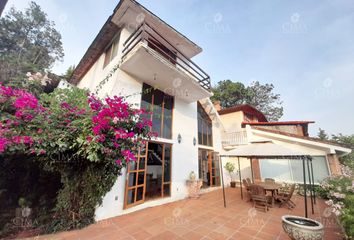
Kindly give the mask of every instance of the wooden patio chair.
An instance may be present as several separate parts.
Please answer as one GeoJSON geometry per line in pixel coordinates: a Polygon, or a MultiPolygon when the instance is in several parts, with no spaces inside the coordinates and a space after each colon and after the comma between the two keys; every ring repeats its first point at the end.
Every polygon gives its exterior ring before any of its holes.
{"type": "Polygon", "coordinates": [[[246,178],[246,180],[249,186],[250,185],[252,184],[252,183],[250,179],[251,178],[246,178]]]}
{"type": "Polygon", "coordinates": [[[250,189],[249,188],[250,186],[246,180],[247,179],[243,179],[242,182],[248,194],[248,201],[252,200],[251,199],[250,189]]]}
{"type": "Polygon", "coordinates": [[[289,192],[276,193],[274,197],[276,200],[280,201],[280,203],[279,207],[282,207],[283,205],[287,205],[289,209],[293,209],[296,205],[291,199],[293,195],[295,188],[295,184],[292,184],[290,188],[289,192]]]}
{"type": "Polygon", "coordinates": [[[251,198],[253,202],[253,206],[254,208],[262,210],[266,212],[268,211],[270,206],[271,206],[270,201],[271,203],[271,196],[266,195],[265,190],[263,187],[256,185],[252,185],[248,188],[250,189],[251,198]]]}

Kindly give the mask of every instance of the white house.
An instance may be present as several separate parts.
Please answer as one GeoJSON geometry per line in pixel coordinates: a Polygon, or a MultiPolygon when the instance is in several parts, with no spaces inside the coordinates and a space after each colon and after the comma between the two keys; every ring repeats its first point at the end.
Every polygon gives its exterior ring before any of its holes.
{"type": "MultiPolygon", "coordinates": [[[[311,121],[298,121],[268,122],[265,115],[250,105],[245,104],[222,109],[218,106],[216,106],[225,130],[222,140],[224,149],[234,149],[244,145],[264,143],[272,143],[288,149],[302,153],[304,155],[311,156],[314,170],[314,182],[318,183],[327,177],[342,174],[338,157],[350,153],[351,149],[342,146],[330,141],[324,141],[314,138],[309,137],[308,130],[308,125],[315,122],[311,121]]],[[[255,181],[260,181],[266,178],[272,178],[278,181],[303,183],[302,163],[296,160],[280,156],[276,158],[264,158],[260,159],[254,157],[244,158],[240,161],[242,178],[249,178],[255,181]]],[[[222,162],[231,162],[238,164],[235,158],[225,158],[222,162]]],[[[225,174],[225,184],[230,181],[229,175],[225,174]]],[[[232,177],[237,179],[237,175],[232,177]]]]}
{"type": "MultiPolygon", "coordinates": [[[[137,162],[125,169],[111,190],[104,198],[101,206],[96,208],[96,220],[104,219],[140,209],[186,198],[188,194],[186,181],[193,170],[203,182],[203,191],[209,191],[221,185],[221,168],[219,158],[219,152],[261,139],[292,147],[321,158],[319,165],[325,169],[325,175],[331,174],[338,161],[337,154],[344,154],[351,150],[327,143],[320,143],[302,137],[286,135],[268,128],[264,115],[250,106],[218,111],[208,98],[212,96],[209,75],[190,59],[202,52],[201,48],[134,0],[121,0],[92,43],[76,68],[70,83],[97,93],[102,97],[118,95],[126,97],[127,101],[139,108],[152,110],[152,130],[158,133],[158,138],[148,142],[144,149],[140,149],[137,162]],[[255,126],[254,122],[264,122],[255,126]]],[[[252,176],[256,179],[267,177],[274,177],[268,169],[273,164],[272,159],[258,162],[256,158],[251,161],[242,161],[243,176],[252,176]]],[[[290,171],[279,163],[279,171],[290,171]]],[[[223,160],[222,166],[228,161],[235,161],[231,158],[223,160]]],[[[224,172],[225,182],[229,182],[224,172]]],[[[284,128],[285,132],[292,127],[284,128]]],[[[290,180],[284,177],[279,180],[290,180]]],[[[304,126],[303,131],[308,130],[304,126]]]]}
{"type": "Polygon", "coordinates": [[[110,192],[104,197],[103,204],[97,208],[96,215],[97,220],[115,216],[139,209],[185,198],[188,193],[186,186],[186,181],[193,170],[203,181],[203,189],[212,188],[220,185],[220,170],[218,154],[221,148],[220,120],[214,107],[209,98],[212,94],[210,90],[210,77],[190,59],[201,52],[201,48],[134,0],[122,0],[108,19],[76,68],[70,82],[82,88],[87,88],[94,92],[101,81],[116,67],[118,68],[98,92],[101,97],[117,95],[126,96],[128,101],[137,107],[152,109],[152,130],[158,133],[158,138],[148,142],[145,149],[140,150],[138,162],[124,171],[110,192]]]}

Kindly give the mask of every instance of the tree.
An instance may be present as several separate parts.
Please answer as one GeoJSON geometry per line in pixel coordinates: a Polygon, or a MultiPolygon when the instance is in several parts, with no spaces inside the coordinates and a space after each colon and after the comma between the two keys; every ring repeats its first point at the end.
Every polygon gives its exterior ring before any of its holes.
{"type": "Polygon", "coordinates": [[[247,88],[248,94],[246,97],[246,103],[250,104],[262,112],[266,116],[269,121],[276,121],[282,117],[283,113],[283,107],[281,106],[282,102],[280,99],[280,94],[273,93],[274,85],[272,84],[266,84],[262,85],[257,81],[251,83],[251,85],[247,88]]]}
{"type": "Polygon", "coordinates": [[[64,79],[68,81],[69,81],[76,67],[75,65],[71,65],[71,67],[70,65],[63,76],[64,79]]]}
{"type": "Polygon", "coordinates": [[[18,11],[12,7],[6,15],[0,19],[0,82],[7,83],[18,86],[24,79],[27,72],[34,73],[50,69],[54,62],[62,60],[64,56],[60,33],[54,28],[55,24],[47,18],[47,14],[42,11],[39,5],[34,2],[30,2],[29,6],[24,12],[18,11]]]}
{"type": "Polygon", "coordinates": [[[258,81],[250,83],[250,86],[246,87],[242,83],[238,82],[233,82],[230,80],[224,80],[218,82],[216,86],[213,89],[214,95],[212,98],[213,101],[217,100],[221,102],[221,106],[225,108],[241,104],[249,104],[255,107],[265,115],[269,121],[275,121],[279,119],[283,114],[283,108],[281,105],[280,94],[273,93],[274,88],[274,84],[267,84],[261,85],[258,81]]]}
{"type": "Polygon", "coordinates": [[[336,134],[338,135],[332,135],[332,140],[337,142],[337,143],[345,145],[351,148],[352,150],[352,152],[351,153],[340,158],[341,163],[351,168],[352,171],[354,171],[354,134],[350,135],[336,134]]]}
{"type": "Polygon", "coordinates": [[[319,133],[318,131],[317,137],[322,140],[328,140],[328,136],[324,129],[319,128],[319,133]]]}
{"type": "Polygon", "coordinates": [[[213,90],[214,95],[211,100],[217,100],[221,102],[221,106],[225,108],[230,107],[236,105],[245,103],[245,97],[247,93],[246,87],[242,83],[238,82],[233,82],[230,80],[222,80],[224,81],[219,81],[217,85],[213,90]]]}

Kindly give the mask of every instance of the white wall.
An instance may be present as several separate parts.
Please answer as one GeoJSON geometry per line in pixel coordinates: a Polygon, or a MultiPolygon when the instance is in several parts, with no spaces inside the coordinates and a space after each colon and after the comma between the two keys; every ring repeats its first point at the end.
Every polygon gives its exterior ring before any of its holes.
{"type": "MultiPolygon", "coordinates": [[[[96,212],[96,220],[100,220],[131,212],[140,209],[173,201],[187,197],[186,181],[189,177],[190,171],[198,172],[198,143],[194,147],[193,139],[198,140],[197,129],[197,102],[187,103],[176,96],[175,99],[173,114],[172,139],[158,139],[158,141],[165,142],[172,144],[171,175],[172,184],[171,185],[171,197],[149,201],[125,210],[123,210],[124,201],[125,177],[126,179],[125,169],[121,170],[123,175],[119,176],[111,191],[107,193],[103,200],[102,205],[97,207],[96,212]],[[182,138],[181,144],[177,142],[177,137],[179,133],[182,138]]],[[[119,69],[114,74],[98,93],[100,97],[119,95],[117,96],[129,96],[126,101],[140,108],[142,86],[142,82],[119,69]]],[[[122,43],[126,40],[130,33],[127,29],[123,29],[120,34],[120,42],[117,56],[103,69],[104,53],[85,75],[78,85],[78,87],[85,88],[94,91],[98,83],[104,79],[115,64],[118,63],[122,55],[121,51],[123,48],[122,43]]],[[[214,143],[215,149],[221,150],[221,144],[220,135],[218,127],[213,127],[214,143]]]]}

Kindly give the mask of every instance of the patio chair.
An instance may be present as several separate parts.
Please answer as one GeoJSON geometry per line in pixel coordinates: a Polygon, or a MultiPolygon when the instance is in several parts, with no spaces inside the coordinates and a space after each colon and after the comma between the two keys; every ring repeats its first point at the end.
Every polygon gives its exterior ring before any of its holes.
{"type": "Polygon", "coordinates": [[[250,179],[251,178],[246,178],[248,185],[251,185],[252,183],[250,179]]]}
{"type": "Polygon", "coordinates": [[[265,178],[265,182],[268,183],[275,183],[275,179],[271,178],[265,178]]]}
{"type": "Polygon", "coordinates": [[[287,205],[289,209],[293,209],[296,205],[291,199],[293,195],[295,188],[295,184],[291,185],[289,192],[277,193],[275,194],[274,198],[279,201],[280,201],[280,203],[279,207],[282,207],[283,205],[287,205]]]}
{"type": "Polygon", "coordinates": [[[266,212],[268,211],[270,206],[271,206],[270,202],[272,201],[271,196],[266,195],[264,188],[260,186],[256,185],[252,185],[248,188],[250,189],[251,198],[253,202],[253,207],[257,209],[263,210],[266,212]]]}
{"type": "Polygon", "coordinates": [[[248,201],[252,200],[251,199],[251,195],[249,187],[250,187],[250,186],[246,180],[247,179],[243,179],[242,182],[248,194],[248,201]]]}

